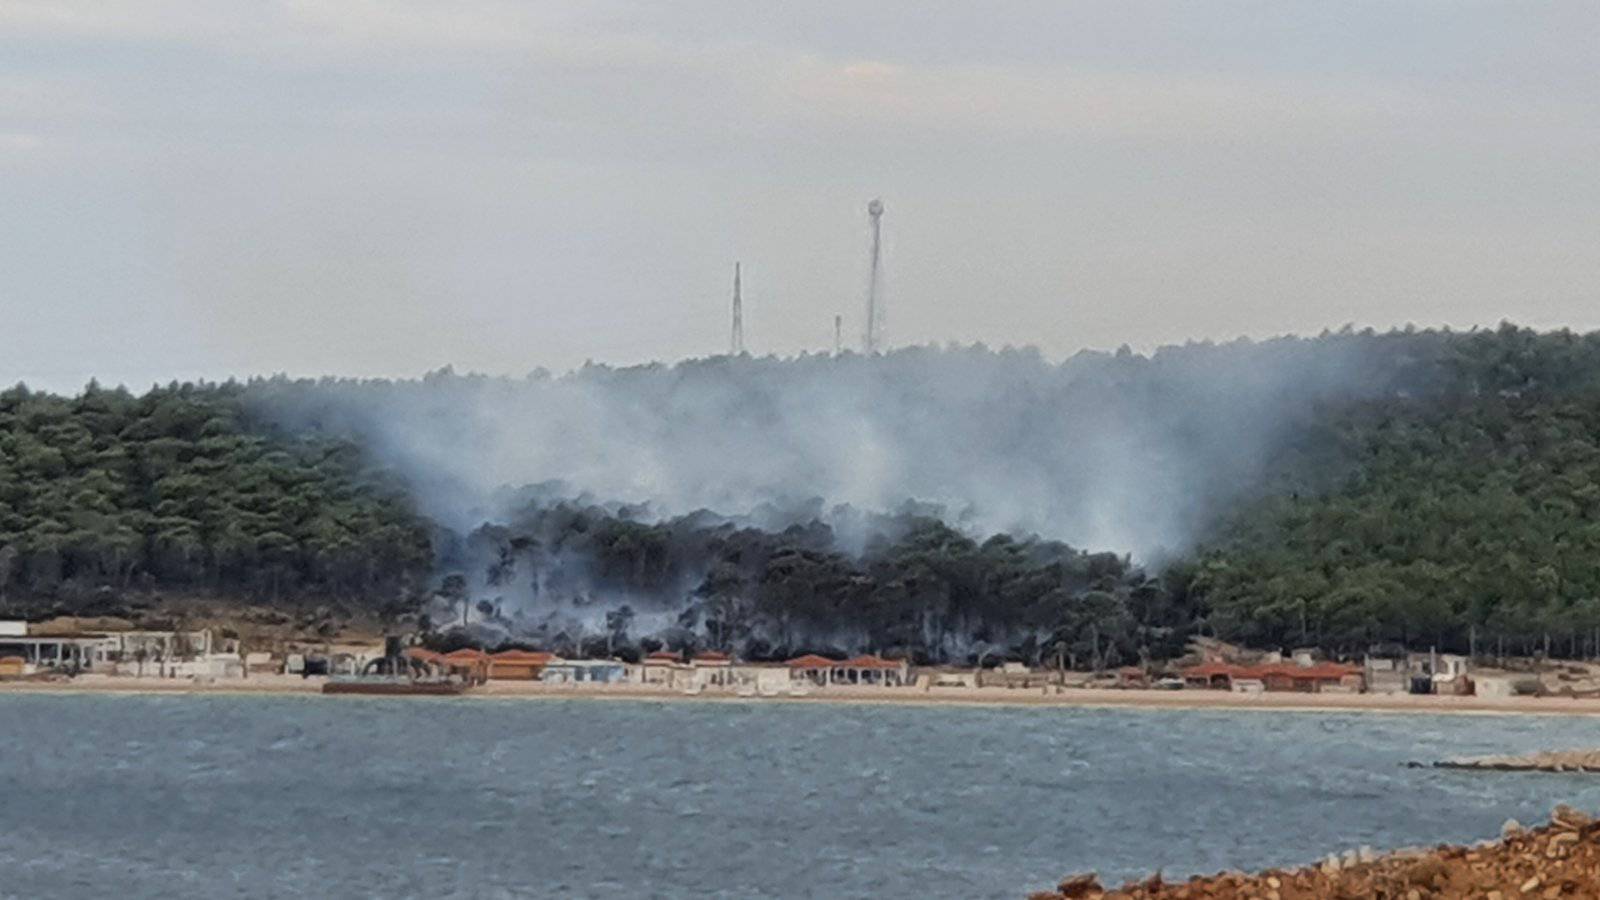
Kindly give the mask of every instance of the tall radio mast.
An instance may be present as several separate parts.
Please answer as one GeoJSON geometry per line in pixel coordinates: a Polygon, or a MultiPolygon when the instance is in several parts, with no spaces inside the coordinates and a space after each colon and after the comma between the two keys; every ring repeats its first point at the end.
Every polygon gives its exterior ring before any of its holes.
{"type": "Polygon", "coordinates": [[[740,263],[736,261],[735,266],[733,289],[731,338],[730,343],[730,355],[737,356],[745,353],[745,347],[743,330],[740,263]]]}
{"type": "Polygon", "coordinates": [[[884,303],[881,295],[881,254],[880,221],[884,208],[881,200],[876,198],[868,203],[867,211],[869,216],[871,233],[870,262],[865,331],[863,349],[866,354],[876,353],[882,345],[884,338],[884,303]]]}

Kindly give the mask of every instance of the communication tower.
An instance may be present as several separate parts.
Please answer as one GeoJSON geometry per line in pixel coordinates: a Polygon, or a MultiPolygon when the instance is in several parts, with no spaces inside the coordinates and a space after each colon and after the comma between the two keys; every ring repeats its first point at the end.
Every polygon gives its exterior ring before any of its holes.
{"type": "Polygon", "coordinates": [[[871,235],[869,280],[867,294],[866,322],[863,347],[865,354],[877,353],[884,341],[884,303],[881,294],[881,245],[880,222],[884,209],[881,199],[874,198],[867,206],[871,235]]]}
{"type": "Polygon", "coordinates": [[[731,337],[730,342],[730,355],[737,356],[745,352],[743,328],[741,286],[741,268],[740,263],[736,261],[733,285],[731,337]]]}

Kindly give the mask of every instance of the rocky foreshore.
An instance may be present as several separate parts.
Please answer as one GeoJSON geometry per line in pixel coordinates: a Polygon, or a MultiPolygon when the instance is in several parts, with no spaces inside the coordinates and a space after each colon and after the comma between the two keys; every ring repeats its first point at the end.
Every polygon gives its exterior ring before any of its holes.
{"type": "Polygon", "coordinates": [[[1113,889],[1103,888],[1094,874],[1072,876],[1054,890],[1031,894],[1029,900],[1201,900],[1305,900],[1374,898],[1378,900],[1419,900],[1423,898],[1493,900],[1520,898],[1600,898],[1600,822],[1567,806],[1558,806],[1547,826],[1526,830],[1509,821],[1500,840],[1472,846],[1441,846],[1432,849],[1399,851],[1381,855],[1353,851],[1304,868],[1267,871],[1255,874],[1227,873],[1168,883],[1159,876],[1113,889]]]}
{"type": "Polygon", "coordinates": [[[1433,763],[1434,768],[1468,769],[1502,771],[1583,772],[1600,772],[1600,751],[1593,750],[1543,752],[1516,756],[1493,756],[1445,760],[1433,763]]]}

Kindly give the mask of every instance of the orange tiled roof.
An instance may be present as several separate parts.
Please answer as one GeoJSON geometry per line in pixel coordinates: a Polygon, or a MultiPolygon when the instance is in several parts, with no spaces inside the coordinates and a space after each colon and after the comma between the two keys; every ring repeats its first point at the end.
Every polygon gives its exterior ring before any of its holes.
{"type": "Polygon", "coordinates": [[[833,668],[839,666],[840,662],[814,654],[807,654],[787,661],[786,665],[792,668],[807,669],[814,669],[833,668]]]}
{"type": "Polygon", "coordinates": [[[837,665],[842,668],[865,669],[900,669],[904,663],[898,661],[887,660],[874,655],[860,655],[837,665]]]}
{"type": "Polygon", "coordinates": [[[495,653],[490,656],[491,662],[499,663],[547,665],[556,658],[555,654],[547,652],[529,651],[517,649],[511,649],[495,653]]]}
{"type": "Polygon", "coordinates": [[[1231,678],[1236,677],[1249,677],[1242,673],[1249,671],[1244,667],[1221,662],[1208,661],[1195,666],[1183,669],[1181,674],[1186,678],[1211,678],[1221,675],[1225,675],[1231,678]]]}
{"type": "Polygon", "coordinates": [[[1303,666],[1293,663],[1285,663],[1271,664],[1255,667],[1256,677],[1266,677],[1270,675],[1286,676],[1292,678],[1338,679],[1346,676],[1360,674],[1362,670],[1357,666],[1326,662],[1319,662],[1308,666],[1303,666]]]}

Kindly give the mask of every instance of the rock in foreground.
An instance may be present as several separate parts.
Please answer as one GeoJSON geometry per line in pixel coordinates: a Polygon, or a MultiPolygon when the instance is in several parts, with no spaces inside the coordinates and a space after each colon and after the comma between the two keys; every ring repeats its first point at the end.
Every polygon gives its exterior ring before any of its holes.
{"type": "Polygon", "coordinates": [[[1143,900],[1147,898],[1206,900],[1303,900],[1375,898],[1379,900],[1420,900],[1424,898],[1483,898],[1489,900],[1520,898],[1600,898],[1600,823],[1569,807],[1559,806],[1547,826],[1525,831],[1509,824],[1502,840],[1470,847],[1444,846],[1424,851],[1403,851],[1380,856],[1352,853],[1297,870],[1271,870],[1253,875],[1234,873],[1197,877],[1185,882],[1164,883],[1159,876],[1113,889],[1103,888],[1092,874],[1065,879],[1056,890],[1032,894],[1029,900],[1143,900]]]}
{"type": "Polygon", "coordinates": [[[1434,763],[1435,768],[1472,769],[1502,771],[1591,772],[1600,772],[1600,751],[1594,750],[1564,751],[1534,753],[1520,756],[1494,756],[1447,760],[1434,763]]]}

